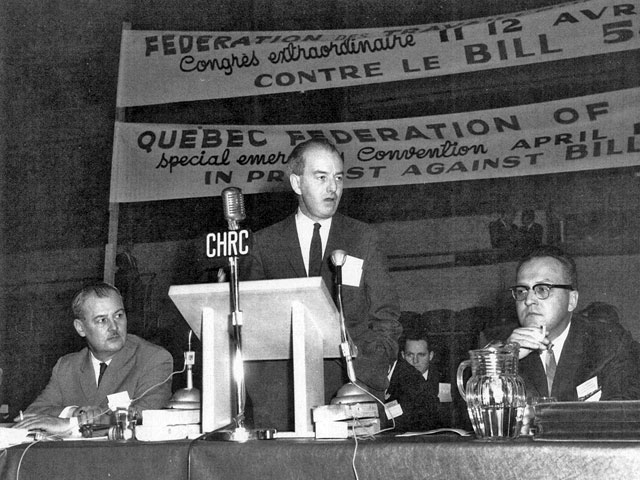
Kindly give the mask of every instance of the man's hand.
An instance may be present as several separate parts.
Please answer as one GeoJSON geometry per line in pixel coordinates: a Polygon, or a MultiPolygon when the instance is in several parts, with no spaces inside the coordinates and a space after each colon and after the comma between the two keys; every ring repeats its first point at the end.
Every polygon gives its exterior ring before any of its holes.
{"type": "Polygon", "coordinates": [[[507,341],[510,342],[516,342],[520,345],[519,352],[519,360],[527,356],[533,351],[546,350],[550,342],[548,338],[543,335],[543,331],[541,327],[521,327],[514,330],[509,337],[507,341]]]}
{"type": "Polygon", "coordinates": [[[62,418],[41,414],[27,414],[22,421],[19,417],[14,420],[19,422],[14,425],[14,428],[23,428],[31,431],[36,430],[40,430],[50,434],[63,436],[70,435],[77,427],[72,427],[69,419],[62,418]]]}
{"type": "Polygon", "coordinates": [[[82,406],[75,409],[72,416],[78,417],[78,422],[80,426],[88,424],[92,424],[103,423],[102,420],[105,420],[101,416],[106,413],[104,409],[98,406],[82,406]]]}

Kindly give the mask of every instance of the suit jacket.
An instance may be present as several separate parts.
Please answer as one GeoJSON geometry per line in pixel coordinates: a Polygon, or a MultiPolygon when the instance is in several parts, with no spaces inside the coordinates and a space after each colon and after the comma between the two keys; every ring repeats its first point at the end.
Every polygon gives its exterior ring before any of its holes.
{"type": "Polygon", "coordinates": [[[173,358],[165,349],[129,333],[124,346],[113,358],[105,372],[99,387],[96,384],[96,379],[88,348],[61,357],[54,366],[49,383],[43,391],[27,409],[25,413],[39,413],[58,416],[66,406],[99,406],[107,409],[107,395],[126,390],[132,400],[144,395],[132,404],[139,411],[146,409],[159,409],[166,406],[171,396],[171,379],[144,394],[147,389],[166,380],[173,370],[173,358]]]}
{"type": "Polygon", "coordinates": [[[507,225],[501,219],[497,219],[489,224],[489,230],[492,249],[495,248],[509,250],[516,247],[518,235],[518,228],[515,224],[507,225]]]}
{"type": "MultiPolygon", "coordinates": [[[[638,345],[627,331],[619,324],[591,321],[578,315],[574,315],[556,370],[551,395],[559,401],[574,401],[578,399],[576,387],[595,376],[598,378],[598,384],[602,389],[601,400],[640,400],[640,385],[637,377],[640,372],[637,354],[638,345]]],[[[545,371],[539,354],[533,352],[519,362],[519,373],[525,382],[528,397],[549,396],[545,371]]]]}
{"type": "MultiPolygon", "coordinates": [[[[400,312],[399,301],[387,268],[386,258],[379,248],[377,234],[372,227],[364,223],[336,213],[333,218],[324,254],[321,275],[330,292],[334,292],[333,267],[330,260],[331,252],[340,248],[349,255],[364,260],[363,269],[360,285],[356,287],[343,285],[342,292],[346,327],[358,349],[358,356],[355,361],[356,377],[374,390],[383,391],[388,385],[387,375],[389,367],[397,357],[398,341],[402,328],[399,322],[400,312]]],[[[254,234],[249,257],[242,269],[244,278],[250,280],[307,277],[296,228],[295,214],[254,234]]]]}
{"type": "Polygon", "coordinates": [[[414,367],[404,360],[399,359],[394,369],[387,392],[387,403],[396,399],[402,408],[403,414],[395,419],[396,431],[424,431],[445,426],[446,422],[440,411],[440,402],[438,397],[439,389],[439,381],[438,374],[434,367],[430,366],[428,378],[425,380],[422,374],[414,367]]]}
{"type": "Polygon", "coordinates": [[[534,248],[542,244],[543,236],[543,228],[541,224],[535,222],[528,228],[525,226],[521,226],[519,230],[520,236],[520,242],[519,247],[521,254],[525,255],[531,251],[534,248]]]}

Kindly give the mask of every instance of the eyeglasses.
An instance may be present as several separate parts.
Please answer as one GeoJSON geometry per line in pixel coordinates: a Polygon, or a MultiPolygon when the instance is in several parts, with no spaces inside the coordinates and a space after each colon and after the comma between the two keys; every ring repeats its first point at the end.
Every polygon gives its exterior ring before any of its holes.
{"type": "Polygon", "coordinates": [[[574,290],[573,285],[563,284],[557,284],[539,283],[530,288],[530,287],[519,285],[514,286],[509,289],[511,291],[513,298],[517,301],[521,301],[525,300],[531,288],[538,299],[544,300],[548,298],[550,294],[550,290],[553,288],[557,288],[569,290],[574,290]]]}

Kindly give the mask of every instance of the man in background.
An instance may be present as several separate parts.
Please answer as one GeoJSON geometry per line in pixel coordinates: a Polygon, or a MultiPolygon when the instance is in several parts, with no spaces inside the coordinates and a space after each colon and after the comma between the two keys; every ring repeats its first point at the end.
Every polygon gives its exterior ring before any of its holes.
{"type": "Polygon", "coordinates": [[[501,205],[499,212],[499,218],[489,224],[489,230],[491,246],[493,248],[499,250],[499,260],[509,260],[516,256],[519,236],[518,228],[514,223],[516,212],[515,208],[509,205],[501,205]]]}
{"type": "Polygon", "coordinates": [[[448,426],[442,411],[439,396],[439,373],[433,362],[434,352],[431,348],[426,333],[423,329],[414,328],[402,333],[400,344],[400,356],[393,369],[387,394],[386,403],[397,401],[402,410],[402,414],[395,418],[396,429],[400,431],[425,431],[441,427],[448,426]]]}
{"type": "Polygon", "coordinates": [[[541,245],[543,238],[543,226],[535,221],[535,211],[532,209],[527,209],[522,211],[521,218],[521,225],[519,229],[520,236],[519,243],[519,249],[522,255],[528,254],[532,249],[541,245]]]}
{"type": "Polygon", "coordinates": [[[637,344],[621,325],[589,320],[581,315],[573,315],[578,303],[578,282],[575,261],[558,247],[541,246],[528,254],[518,265],[516,283],[511,289],[515,302],[520,326],[511,333],[507,341],[519,342],[519,373],[525,382],[528,398],[553,396],[559,401],[594,400],[640,400],[639,364],[636,356],[637,344]]]}
{"type": "MultiPolygon", "coordinates": [[[[333,250],[342,249],[348,256],[343,271],[342,293],[347,330],[357,348],[355,371],[358,382],[380,398],[387,387],[389,367],[397,357],[397,342],[401,332],[399,302],[386,265],[386,258],[379,246],[376,231],[366,224],[337,213],[343,190],[344,164],[340,154],[332,143],[324,139],[311,139],[296,146],[290,155],[288,163],[290,184],[298,199],[298,210],[282,221],[258,232],[254,235],[249,257],[243,269],[245,279],[250,280],[321,276],[329,291],[333,292],[334,272],[330,259],[333,250]]],[[[335,379],[327,378],[328,387],[335,383],[335,379]]],[[[346,377],[340,372],[340,386],[346,377]]]]}
{"type": "Polygon", "coordinates": [[[159,409],[166,406],[171,396],[171,384],[170,377],[173,367],[173,358],[165,349],[127,332],[127,319],[121,295],[115,287],[106,283],[97,283],[85,287],[76,294],[72,303],[74,317],[73,324],[78,334],[86,339],[87,347],[78,352],[65,355],[56,362],[48,386],[26,410],[23,421],[17,418],[16,427],[32,430],[42,430],[55,434],[68,434],[77,432],[78,417],[82,417],[82,423],[92,423],[109,412],[107,395],[125,392],[138,412],[147,409],[159,409]]]}

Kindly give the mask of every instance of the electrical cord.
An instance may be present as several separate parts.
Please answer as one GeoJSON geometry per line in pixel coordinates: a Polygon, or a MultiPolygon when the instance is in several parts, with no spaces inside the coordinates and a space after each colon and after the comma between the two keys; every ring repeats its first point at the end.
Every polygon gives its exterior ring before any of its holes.
{"type": "Polygon", "coordinates": [[[140,400],[145,395],[152,390],[167,382],[167,381],[171,379],[171,377],[177,374],[184,373],[186,370],[186,363],[185,363],[182,369],[183,370],[173,372],[164,380],[150,387],[137,397],[131,400],[131,403],[135,403],[133,402],[140,400]]]}
{"type": "MultiPolygon", "coordinates": [[[[356,431],[356,427],[361,425],[360,419],[359,419],[354,416],[352,419],[351,428],[354,441],[354,448],[352,458],[351,465],[355,480],[359,480],[359,476],[357,470],[356,461],[359,443],[359,438],[356,431]]],[[[350,382],[353,385],[370,397],[383,407],[383,411],[386,412],[385,406],[383,402],[369,391],[356,383],[350,382]]],[[[372,439],[377,435],[384,432],[394,430],[395,428],[395,420],[392,416],[391,421],[393,422],[391,427],[381,430],[375,434],[366,437],[372,439]]]]}
{"type": "MultiPolygon", "coordinates": [[[[64,435],[68,432],[64,432],[61,434],[53,435],[49,435],[40,432],[36,432],[34,441],[29,444],[24,450],[21,455],[16,469],[16,480],[19,480],[21,466],[24,458],[27,452],[30,448],[36,444],[44,441],[53,440],[62,440],[64,435]]],[[[70,431],[73,429],[69,429],[69,433],[70,431]]]]}

